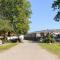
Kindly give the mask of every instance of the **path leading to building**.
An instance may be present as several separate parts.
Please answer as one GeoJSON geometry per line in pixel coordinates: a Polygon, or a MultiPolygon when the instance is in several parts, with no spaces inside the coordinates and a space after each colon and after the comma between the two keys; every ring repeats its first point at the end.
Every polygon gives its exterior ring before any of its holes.
{"type": "Polygon", "coordinates": [[[18,44],[18,45],[14,47],[9,50],[6,51],[2,53],[0,53],[0,60],[58,60],[58,57],[57,56],[50,53],[40,47],[39,47],[37,43],[22,43],[18,44]]]}

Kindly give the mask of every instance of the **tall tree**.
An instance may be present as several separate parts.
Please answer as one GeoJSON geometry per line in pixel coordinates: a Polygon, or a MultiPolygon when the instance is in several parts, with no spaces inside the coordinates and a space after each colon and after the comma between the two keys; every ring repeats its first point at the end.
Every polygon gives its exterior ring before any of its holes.
{"type": "Polygon", "coordinates": [[[27,33],[27,32],[29,29],[29,25],[30,21],[29,20],[31,13],[31,7],[30,9],[31,6],[29,2],[30,1],[24,0],[26,1],[22,0],[21,8],[20,9],[20,13],[18,19],[20,21],[17,25],[18,29],[17,28],[18,32],[18,33],[22,33],[23,34],[27,33]]]}
{"type": "Polygon", "coordinates": [[[55,17],[54,16],[54,20],[59,22],[60,20],[60,0],[54,0],[53,5],[52,3],[52,8],[54,8],[54,10],[57,10],[57,13],[55,17]]]}
{"type": "Polygon", "coordinates": [[[5,19],[9,20],[11,24],[12,25],[14,30],[15,30],[15,32],[22,34],[26,33],[28,31],[29,27],[29,20],[31,13],[31,6],[29,1],[27,0],[0,0],[0,18],[4,20],[5,19]]]}

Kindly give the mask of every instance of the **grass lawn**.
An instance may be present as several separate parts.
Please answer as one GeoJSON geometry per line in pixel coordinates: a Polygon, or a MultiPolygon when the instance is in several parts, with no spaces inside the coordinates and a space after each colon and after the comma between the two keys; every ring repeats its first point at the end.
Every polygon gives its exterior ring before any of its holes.
{"type": "Polygon", "coordinates": [[[17,45],[17,43],[9,43],[1,45],[0,46],[0,52],[4,51],[11,48],[12,47],[17,45]]]}
{"type": "Polygon", "coordinates": [[[42,46],[41,47],[49,51],[58,55],[59,57],[60,55],[60,43],[54,43],[50,44],[46,43],[42,43],[38,45],[42,46]]]}

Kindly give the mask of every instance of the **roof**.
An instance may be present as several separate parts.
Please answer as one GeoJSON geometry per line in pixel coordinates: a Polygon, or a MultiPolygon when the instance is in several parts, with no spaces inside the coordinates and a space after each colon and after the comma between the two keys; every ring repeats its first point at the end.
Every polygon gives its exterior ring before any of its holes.
{"type": "Polygon", "coordinates": [[[60,29],[46,29],[48,30],[44,30],[32,32],[28,33],[29,34],[36,33],[40,33],[45,32],[43,33],[54,32],[60,32],[60,29]]]}

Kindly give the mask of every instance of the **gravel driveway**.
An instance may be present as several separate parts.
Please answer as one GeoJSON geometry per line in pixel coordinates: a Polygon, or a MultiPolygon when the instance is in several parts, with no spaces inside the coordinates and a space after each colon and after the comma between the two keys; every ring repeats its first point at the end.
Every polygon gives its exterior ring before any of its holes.
{"type": "MultiPolygon", "coordinates": [[[[20,43],[22,44],[18,44],[18,45],[14,47],[9,50],[6,51],[2,53],[0,53],[0,60],[58,60],[58,57],[57,56],[50,53],[43,49],[39,47],[37,43],[20,43]]],[[[59,58],[59,60],[60,60],[60,59],[59,58]]]]}

